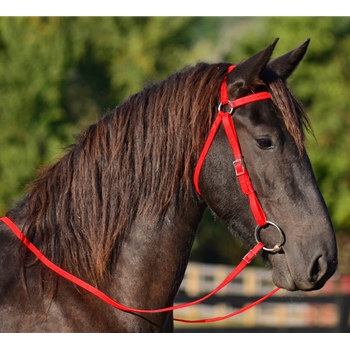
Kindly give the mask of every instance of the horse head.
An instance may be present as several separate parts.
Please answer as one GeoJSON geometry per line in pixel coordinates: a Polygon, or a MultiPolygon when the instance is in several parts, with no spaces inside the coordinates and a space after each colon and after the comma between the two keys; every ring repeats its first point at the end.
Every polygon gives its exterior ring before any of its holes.
{"type": "MultiPolygon", "coordinates": [[[[258,237],[268,248],[281,244],[281,249],[275,250],[266,248],[263,255],[273,268],[273,281],[277,286],[290,290],[315,290],[321,288],[337,269],[337,252],[335,235],[326,205],[318,187],[304,144],[304,128],[309,126],[307,118],[302,108],[289,89],[286,82],[305,55],[309,43],[309,39],[295,49],[271,61],[270,58],[277,41],[277,40],[260,52],[237,65],[227,76],[227,88],[230,100],[264,91],[270,94],[271,98],[247,104],[231,112],[244,162],[253,186],[268,221],[276,224],[269,224],[257,228],[259,233],[258,237]]],[[[227,222],[231,231],[239,236],[250,245],[255,243],[256,236],[254,232],[256,225],[247,197],[242,193],[232,164],[234,160],[231,148],[223,126],[220,126],[204,162],[199,183],[201,195],[213,212],[227,222]]]]}

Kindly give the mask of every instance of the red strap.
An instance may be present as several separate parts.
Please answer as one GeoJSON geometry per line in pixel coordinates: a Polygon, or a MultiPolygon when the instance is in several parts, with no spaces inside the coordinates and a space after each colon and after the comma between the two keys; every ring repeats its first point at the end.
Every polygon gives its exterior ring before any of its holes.
{"type": "Polygon", "coordinates": [[[216,322],[224,320],[232,317],[242,313],[247,310],[257,305],[265,300],[280,290],[279,286],[269,293],[263,297],[250,304],[249,304],[242,308],[236,311],[231,313],[224,316],[217,317],[213,318],[202,319],[194,320],[189,320],[178,318],[174,318],[175,321],[183,322],[188,323],[199,323],[216,322]]]}
{"type": "MultiPolygon", "coordinates": [[[[134,309],[121,304],[113,300],[105,294],[94,287],[62,269],[48,259],[28,240],[18,227],[14,224],[12,220],[5,216],[0,219],[0,221],[4,222],[29,250],[45,265],[50,269],[62,277],[91,293],[103,301],[116,308],[123,311],[139,313],[154,313],[165,312],[180,309],[200,303],[216,293],[223,288],[229,283],[244,269],[246,265],[250,263],[264,246],[261,242],[257,243],[255,247],[248,252],[241,262],[224,280],[220,285],[207,295],[201,298],[188,303],[181,304],[170,307],[152,310],[134,309]]],[[[271,294],[255,302],[254,305],[264,300],[271,294]]],[[[197,322],[211,322],[207,320],[199,321],[197,322]]],[[[183,320],[183,322],[189,322],[184,320],[183,320]]],[[[243,309],[249,308],[248,306],[243,309]]],[[[179,318],[178,321],[182,321],[179,318]]]]}
{"type": "MultiPolygon", "coordinates": [[[[242,192],[247,195],[254,218],[259,226],[264,226],[266,223],[266,217],[257,197],[246,169],[245,168],[239,144],[238,139],[230,112],[224,112],[220,109],[210,131],[198,160],[194,173],[194,185],[197,192],[200,196],[199,181],[199,177],[204,161],[213,141],[217,131],[222,122],[234,156],[234,163],[233,163],[240,185],[242,192]]],[[[239,98],[230,102],[230,103],[234,109],[253,102],[271,98],[271,95],[267,92],[261,92],[239,98]]],[[[220,101],[223,106],[229,104],[229,96],[226,82],[227,76],[225,76],[220,89],[220,101]]],[[[228,72],[233,70],[235,66],[230,66],[228,72]]]]}
{"type": "MultiPolygon", "coordinates": [[[[229,100],[229,97],[228,90],[226,86],[227,75],[226,75],[223,80],[221,84],[220,93],[220,101],[222,105],[224,105],[228,104],[229,100]]],[[[228,67],[227,74],[229,74],[235,67],[235,65],[232,65],[228,67]]]]}
{"type": "Polygon", "coordinates": [[[249,201],[252,212],[254,217],[256,221],[259,226],[264,226],[266,223],[266,217],[264,212],[257,197],[253,187],[249,176],[244,164],[238,140],[231,115],[228,113],[224,113],[222,120],[223,124],[231,146],[234,156],[234,165],[238,179],[240,184],[241,190],[244,194],[248,196],[249,201]]]}
{"type": "Polygon", "coordinates": [[[259,101],[272,98],[271,97],[271,95],[267,92],[262,92],[258,93],[242,97],[235,100],[231,101],[232,104],[235,109],[250,103],[259,101]]]}
{"type": "Polygon", "coordinates": [[[222,112],[219,112],[217,115],[216,119],[215,119],[210,131],[198,160],[197,163],[194,173],[194,183],[197,193],[200,194],[199,183],[199,177],[202,166],[213,141],[217,131],[221,124],[222,120],[222,112]]]}

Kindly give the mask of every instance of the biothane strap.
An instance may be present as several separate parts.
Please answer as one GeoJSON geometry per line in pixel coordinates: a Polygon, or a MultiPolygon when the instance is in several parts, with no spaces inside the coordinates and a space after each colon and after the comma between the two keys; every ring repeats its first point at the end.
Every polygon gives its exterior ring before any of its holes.
{"type": "MultiPolygon", "coordinates": [[[[96,288],[59,267],[51,261],[36,248],[26,237],[10,218],[3,216],[0,220],[9,227],[9,228],[28,249],[47,267],[62,277],[89,292],[113,307],[126,312],[137,313],[157,313],[175,310],[191,306],[199,303],[209,298],[223,288],[235,278],[254,258],[264,246],[261,242],[257,243],[246,255],[242,260],[224,280],[221,284],[208,294],[201,298],[188,303],[180,304],[165,308],[150,310],[137,309],[126,306],[115,301],[96,288]]],[[[201,322],[214,322],[231,317],[248,309],[256,305],[277,292],[280,288],[276,288],[270,293],[251,304],[231,314],[217,318],[198,320],[186,320],[173,318],[177,321],[197,323],[201,322]]]]}
{"type": "MultiPolygon", "coordinates": [[[[251,209],[254,217],[258,225],[262,226],[266,225],[266,217],[255,192],[246,168],[243,159],[233,121],[231,114],[235,109],[250,103],[271,98],[271,95],[267,92],[262,92],[246,96],[230,101],[229,100],[228,91],[226,82],[227,76],[225,76],[220,88],[220,105],[218,113],[211,128],[198,160],[194,173],[194,182],[195,188],[198,194],[201,195],[199,187],[199,177],[204,161],[216,134],[221,124],[223,125],[233,153],[234,159],[233,165],[240,184],[240,187],[243,193],[248,196],[251,209]],[[221,107],[228,105],[230,111],[224,112],[221,107]]],[[[228,69],[228,73],[232,71],[235,66],[231,65],[228,69]]]]}

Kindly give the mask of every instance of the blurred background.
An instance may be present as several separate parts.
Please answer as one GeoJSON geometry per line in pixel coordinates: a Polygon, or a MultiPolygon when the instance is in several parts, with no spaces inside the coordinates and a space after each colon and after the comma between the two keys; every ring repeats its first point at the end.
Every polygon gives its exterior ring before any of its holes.
{"type": "MultiPolygon", "coordinates": [[[[35,177],[36,170],[57,160],[74,141],[75,136],[130,95],[142,89],[144,84],[164,79],[174,71],[201,61],[212,63],[223,61],[236,63],[263,49],[276,38],[280,38],[273,57],[294,49],[307,38],[312,38],[307,54],[290,81],[291,89],[304,106],[311,121],[314,135],[308,135],[308,152],[322,193],[328,206],[337,236],[339,252],[339,268],[338,279],[350,273],[350,97],[350,17],[342,17],[116,17],[12,17],[0,17],[0,215],[2,216],[25,191],[25,185],[35,177]]],[[[208,211],[200,226],[191,257],[193,263],[233,265],[238,263],[247,250],[229,234],[222,222],[215,220],[208,211]]],[[[259,260],[253,263],[258,269],[264,267],[259,260]]]]}

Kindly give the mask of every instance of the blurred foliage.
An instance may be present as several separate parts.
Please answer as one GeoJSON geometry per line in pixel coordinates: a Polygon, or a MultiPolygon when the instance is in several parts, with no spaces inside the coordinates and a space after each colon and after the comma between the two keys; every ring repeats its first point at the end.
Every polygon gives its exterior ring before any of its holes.
{"type": "Polygon", "coordinates": [[[73,135],[79,133],[83,127],[95,122],[103,113],[113,108],[129,95],[140,90],[147,81],[160,79],[210,50],[209,39],[215,43],[219,22],[214,19],[203,20],[199,18],[177,17],[170,18],[162,17],[123,17],[119,18],[107,17],[49,17],[0,17],[0,116],[2,125],[0,143],[1,154],[0,161],[0,212],[4,212],[12,200],[20,197],[24,190],[24,185],[34,177],[35,169],[52,162],[54,158],[62,154],[62,148],[74,142],[73,135]],[[205,26],[208,37],[202,38],[202,31],[205,26]]]}
{"type": "MultiPolygon", "coordinates": [[[[309,37],[311,41],[306,57],[292,77],[290,85],[297,98],[303,103],[312,123],[315,137],[308,135],[308,150],[320,187],[330,211],[336,231],[345,237],[350,235],[350,218],[348,214],[350,203],[350,136],[350,126],[348,89],[350,85],[350,18],[330,17],[157,17],[0,17],[0,114],[1,126],[0,149],[0,215],[4,214],[14,200],[18,199],[25,191],[25,186],[35,175],[36,169],[51,163],[64,153],[64,147],[74,142],[74,135],[122,102],[129,95],[138,91],[147,83],[163,79],[175,70],[198,61],[229,61],[235,63],[261,50],[276,38],[281,38],[273,56],[277,56],[294,48],[309,37]]],[[[221,221],[214,221],[208,210],[203,218],[192,254],[192,259],[215,263],[237,263],[246,252],[246,248],[235,242],[239,254],[232,252],[232,238],[221,221]]]]}

